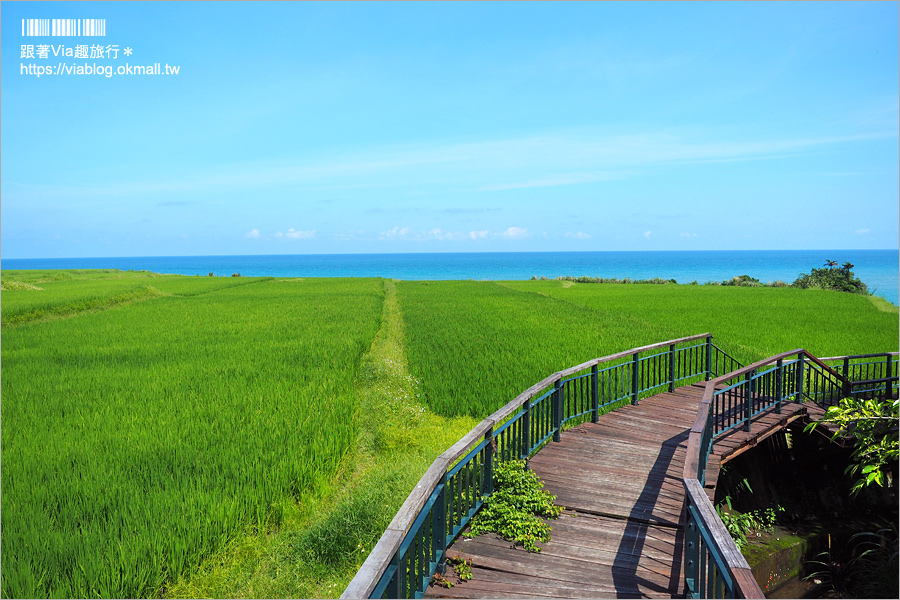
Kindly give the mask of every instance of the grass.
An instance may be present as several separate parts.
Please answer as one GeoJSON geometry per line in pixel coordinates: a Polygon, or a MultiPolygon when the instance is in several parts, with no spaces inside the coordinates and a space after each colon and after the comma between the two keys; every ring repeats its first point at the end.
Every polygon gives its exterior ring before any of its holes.
{"type": "Polygon", "coordinates": [[[803,348],[818,356],[893,351],[898,350],[898,314],[896,308],[892,311],[879,310],[870,297],[833,291],[786,288],[748,288],[744,287],[651,285],[624,286],[597,284],[581,284],[565,287],[560,282],[526,281],[505,283],[511,289],[542,294],[564,302],[595,309],[615,312],[647,324],[665,324],[676,338],[709,331],[723,347],[745,364],[788,350],[803,348]]]}
{"type": "Polygon", "coordinates": [[[446,416],[466,415],[483,417],[509,402],[520,392],[557,370],[603,355],[675,337],[672,330],[663,323],[642,322],[625,314],[558,300],[546,295],[522,292],[494,282],[404,282],[399,285],[401,303],[408,328],[408,350],[412,371],[421,380],[427,403],[432,410],[446,416]]]}
{"type": "Polygon", "coordinates": [[[323,280],[284,283],[259,282],[192,297],[163,296],[118,310],[91,313],[64,320],[27,324],[3,330],[3,502],[2,591],[4,596],[133,597],[155,595],[196,568],[203,559],[221,551],[224,543],[249,527],[275,527],[284,519],[285,506],[328,487],[357,440],[357,422],[346,417],[356,410],[355,371],[378,326],[383,292],[378,280],[323,280]]]}
{"type": "Polygon", "coordinates": [[[898,310],[862,296],[812,290],[707,286],[581,284],[569,281],[477,282],[398,282],[358,279],[298,279],[187,277],[137,272],[2,272],[3,365],[2,592],[4,596],[337,597],[354,573],[431,461],[488,414],[552,372],[595,357],[667,339],[710,331],[719,345],[745,363],[801,346],[820,356],[897,350],[898,310]]]}
{"type": "Polygon", "coordinates": [[[2,326],[6,328],[33,322],[72,317],[80,313],[110,309],[121,305],[165,295],[191,296],[267,280],[272,278],[211,278],[187,277],[176,275],[159,275],[141,271],[120,271],[110,270],[98,272],[96,278],[90,278],[91,271],[57,272],[4,271],[2,275],[3,301],[2,326]]]}
{"type": "Polygon", "coordinates": [[[477,423],[472,419],[443,419],[428,411],[420,399],[419,382],[410,375],[406,358],[404,326],[393,282],[385,281],[385,297],[380,328],[369,351],[361,358],[356,386],[359,403],[353,416],[358,425],[357,451],[352,461],[347,462],[329,493],[295,506],[277,532],[242,535],[189,579],[168,589],[169,597],[337,597],[352,578],[422,474],[436,457],[477,423]]]}

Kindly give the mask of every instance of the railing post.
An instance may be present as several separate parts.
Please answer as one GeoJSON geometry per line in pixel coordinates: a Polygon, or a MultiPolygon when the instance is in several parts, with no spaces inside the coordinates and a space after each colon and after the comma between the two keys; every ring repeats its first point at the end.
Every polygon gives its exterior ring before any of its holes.
{"type": "Polygon", "coordinates": [[[798,355],[798,359],[796,373],[796,386],[797,402],[801,403],[803,402],[804,384],[804,353],[800,352],[798,355]]]}
{"type": "Polygon", "coordinates": [[[776,414],[782,414],[782,406],[784,394],[783,393],[783,359],[778,359],[776,370],[776,381],[775,385],[776,389],[776,414]]]}
{"type": "Polygon", "coordinates": [[[592,402],[592,417],[591,419],[592,423],[597,423],[599,415],[599,387],[598,366],[594,364],[591,370],[591,380],[592,402]]]}
{"type": "Polygon", "coordinates": [[[712,365],[712,336],[706,337],[706,380],[708,381],[713,378],[712,365]]]}
{"type": "Polygon", "coordinates": [[[526,399],[522,408],[524,412],[521,425],[522,427],[522,435],[520,453],[520,458],[527,460],[530,454],[531,448],[531,399],[526,399]]]}
{"type": "Polygon", "coordinates": [[[632,404],[637,406],[639,399],[639,353],[635,352],[633,356],[632,371],[632,404]]]}
{"type": "Polygon", "coordinates": [[[695,517],[690,508],[690,500],[688,500],[687,515],[687,525],[685,531],[685,566],[684,570],[685,582],[688,597],[696,598],[698,590],[698,581],[699,549],[700,536],[695,517]]]}
{"type": "Polygon", "coordinates": [[[559,442],[560,440],[561,417],[562,393],[562,388],[561,379],[557,379],[554,384],[554,391],[551,397],[553,402],[551,406],[552,412],[553,442],[559,442]]]}
{"type": "Polygon", "coordinates": [[[850,359],[849,357],[845,357],[843,361],[842,373],[844,377],[844,378],[849,380],[849,369],[850,359]]]}
{"type": "MultiPolygon", "coordinates": [[[[493,493],[493,481],[494,445],[493,426],[485,434],[484,439],[490,442],[485,446],[485,453],[483,465],[483,489],[482,494],[489,495],[493,493]]],[[[514,456],[513,452],[509,453],[514,456]]]]}
{"type": "Polygon", "coordinates": [[[669,348],[669,381],[668,392],[674,392],[675,386],[676,369],[675,368],[675,346],[673,343],[669,348]]]}
{"type": "Polygon", "coordinates": [[[434,544],[435,558],[437,565],[436,571],[443,575],[445,571],[446,562],[447,536],[447,473],[445,471],[440,484],[440,491],[433,507],[433,518],[432,527],[434,544]]]}
{"type": "Polygon", "coordinates": [[[754,381],[753,377],[755,374],[755,370],[747,373],[745,377],[744,411],[744,428],[747,432],[751,431],[752,408],[754,381]]]}

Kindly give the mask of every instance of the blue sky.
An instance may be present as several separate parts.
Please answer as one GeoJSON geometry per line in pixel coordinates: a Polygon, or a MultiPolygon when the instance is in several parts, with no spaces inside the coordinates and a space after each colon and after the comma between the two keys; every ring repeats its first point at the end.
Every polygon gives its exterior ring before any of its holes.
{"type": "Polygon", "coordinates": [[[239,254],[597,250],[832,249],[897,248],[900,198],[898,3],[216,3],[2,3],[1,254],[6,258],[239,254]],[[22,18],[106,18],[106,37],[22,37],[22,18]],[[178,66],[178,75],[32,75],[28,67],[153,65],[178,66]],[[21,45],[117,45],[118,58],[21,58],[21,45]]]}

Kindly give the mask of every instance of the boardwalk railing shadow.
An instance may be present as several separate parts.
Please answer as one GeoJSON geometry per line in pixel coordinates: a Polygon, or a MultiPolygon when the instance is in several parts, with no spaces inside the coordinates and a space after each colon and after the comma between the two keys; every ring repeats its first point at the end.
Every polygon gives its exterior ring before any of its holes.
{"type": "Polygon", "coordinates": [[[617,550],[612,572],[615,588],[621,597],[640,597],[644,595],[644,589],[649,588],[663,593],[681,589],[681,567],[683,547],[683,528],[676,528],[675,551],[670,565],[661,565],[665,568],[671,568],[668,588],[661,588],[654,582],[642,577],[636,566],[635,557],[640,557],[643,553],[649,528],[652,522],[648,517],[652,510],[648,510],[647,506],[655,506],[665,480],[678,450],[686,449],[689,431],[685,431],[669,438],[661,444],[661,450],[649,472],[644,487],[627,518],[625,533],[617,550]]]}

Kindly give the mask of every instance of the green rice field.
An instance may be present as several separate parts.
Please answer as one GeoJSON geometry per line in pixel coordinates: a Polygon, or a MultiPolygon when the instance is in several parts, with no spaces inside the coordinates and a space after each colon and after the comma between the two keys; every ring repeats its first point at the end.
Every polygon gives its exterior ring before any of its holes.
{"type": "MultiPolygon", "coordinates": [[[[366,430],[366,421],[382,413],[361,406],[378,366],[365,356],[382,335],[393,344],[384,364],[408,363],[402,402],[382,401],[380,411],[404,411],[391,418],[438,431],[443,423],[460,428],[489,414],[550,373],[594,357],[673,338],[711,331],[718,345],[744,363],[800,346],[818,356],[898,350],[897,307],[879,305],[864,296],[812,290],[702,286],[586,284],[556,281],[482,282],[388,282],[378,279],[308,279],[191,277],[115,271],[3,271],[2,276],[2,591],[3,597],[148,597],[170,595],[273,595],[273,588],[229,587],[226,591],[184,586],[214,561],[223,561],[234,539],[279,531],[292,507],[333,488],[352,498],[383,497],[360,485],[341,487],[341,480],[365,454],[414,470],[434,459],[406,460],[403,438],[366,430]],[[386,289],[395,294],[399,322],[381,332],[386,289]]],[[[338,524],[324,515],[307,530],[324,537],[340,528],[346,555],[315,554],[317,561],[334,561],[331,583],[316,588],[317,596],[336,597],[373,541],[372,526],[338,524]]],[[[277,569],[297,569],[304,532],[287,537],[277,569]]],[[[381,512],[392,515],[406,493],[401,490],[381,512]]],[[[278,590],[278,594],[299,595],[308,587],[278,590]]],[[[415,482],[418,471],[401,479],[415,482]]]]}

